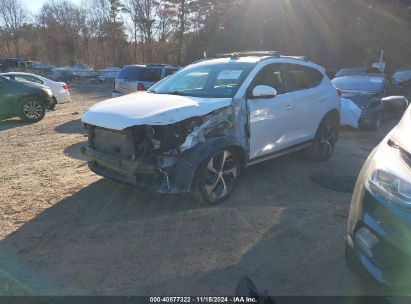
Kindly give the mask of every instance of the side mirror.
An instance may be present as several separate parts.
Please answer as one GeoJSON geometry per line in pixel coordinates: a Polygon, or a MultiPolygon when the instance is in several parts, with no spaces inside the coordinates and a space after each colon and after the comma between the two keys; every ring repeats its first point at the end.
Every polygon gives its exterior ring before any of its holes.
{"type": "Polygon", "coordinates": [[[252,97],[257,98],[271,98],[276,96],[277,94],[277,93],[276,89],[272,88],[273,87],[263,85],[259,85],[254,88],[252,93],[252,97]]]}

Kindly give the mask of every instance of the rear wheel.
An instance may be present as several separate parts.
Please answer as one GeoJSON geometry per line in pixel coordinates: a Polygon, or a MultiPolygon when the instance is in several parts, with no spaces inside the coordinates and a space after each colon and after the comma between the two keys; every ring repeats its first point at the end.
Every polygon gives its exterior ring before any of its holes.
{"type": "Polygon", "coordinates": [[[337,140],[338,136],[338,130],[336,124],[330,117],[326,117],[321,123],[318,129],[312,145],[309,151],[310,157],[315,160],[324,161],[328,160],[331,156],[334,150],[335,144],[337,140]]]}
{"type": "Polygon", "coordinates": [[[53,96],[49,103],[47,108],[50,110],[54,110],[55,106],[56,106],[57,102],[56,98],[53,96]]]}
{"type": "Polygon", "coordinates": [[[198,168],[196,173],[197,181],[197,188],[194,192],[194,198],[205,201],[210,204],[217,204],[222,202],[229,198],[236,184],[241,172],[241,162],[236,152],[231,149],[227,148],[215,153],[204,161],[198,168]]]}
{"type": "Polygon", "coordinates": [[[30,122],[37,122],[43,119],[45,115],[46,109],[44,105],[44,104],[34,97],[29,97],[31,98],[26,98],[22,100],[19,106],[19,116],[22,120],[30,122]]]}

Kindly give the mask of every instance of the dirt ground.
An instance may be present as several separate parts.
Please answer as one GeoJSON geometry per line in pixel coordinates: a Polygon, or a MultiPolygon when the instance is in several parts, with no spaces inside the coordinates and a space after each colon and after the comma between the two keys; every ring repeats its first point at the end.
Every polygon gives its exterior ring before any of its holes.
{"type": "Polygon", "coordinates": [[[79,119],[87,107],[110,96],[111,85],[75,85],[71,88],[72,103],[57,105],[56,110],[48,113],[43,121],[29,126],[14,118],[0,123],[0,294],[13,295],[41,294],[52,295],[231,295],[243,274],[251,277],[258,287],[274,295],[351,295],[377,293],[372,288],[361,285],[356,277],[346,267],[344,261],[344,237],[351,194],[325,189],[311,180],[310,175],[329,175],[354,179],[371,150],[396,123],[387,120],[382,129],[376,132],[343,131],[334,155],[328,162],[320,163],[307,160],[299,153],[279,158],[248,168],[231,199],[218,206],[212,207],[195,202],[183,196],[166,196],[140,192],[128,186],[96,176],[89,170],[79,152],[79,146],[87,140],[79,119]]]}

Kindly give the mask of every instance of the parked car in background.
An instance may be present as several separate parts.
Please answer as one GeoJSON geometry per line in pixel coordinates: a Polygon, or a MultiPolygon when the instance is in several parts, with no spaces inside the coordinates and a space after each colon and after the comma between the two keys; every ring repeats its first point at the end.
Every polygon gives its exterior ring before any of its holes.
{"type": "Polygon", "coordinates": [[[399,70],[393,74],[391,84],[392,88],[391,89],[396,92],[407,97],[408,100],[411,100],[411,69],[407,69],[409,70],[399,70]]]}
{"type": "Polygon", "coordinates": [[[173,66],[161,64],[152,64],[150,65],[125,65],[121,70],[114,82],[114,85],[112,97],[117,97],[126,94],[132,93],[138,91],[143,91],[148,89],[154,84],[160,80],[173,74],[181,68],[173,66]]]}
{"type": "Polygon", "coordinates": [[[274,52],[245,52],[222,55],[221,59],[205,60],[191,65],[152,86],[147,92],[138,92],[96,104],[83,114],[82,121],[88,126],[89,138],[88,145],[81,148],[82,153],[89,158],[89,167],[97,174],[154,191],[167,193],[190,192],[199,199],[212,204],[220,203],[229,197],[242,173],[247,166],[302,149],[308,149],[308,153],[313,159],[324,161],[330,158],[339,135],[340,117],[340,100],[336,90],[325,73],[324,68],[313,63],[293,57],[281,56],[274,52]]]}
{"type": "Polygon", "coordinates": [[[68,83],[72,82],[75,78],[75,77],[74,73],[70,70],[68,70],[61,68],[55,68],[57,69],[53,69],[51,74],[50,77],[52,79],[55,81],[60,82],[64,82],[68,83]]]}
{"type": "Polygon", "coordinates": [[[0,74],[8,79],[19,81],[26,81],[41,84],[50,88],[52,92],[52,97],[51,102],[48,107],[49,109],[53,109],[57,103],[65,103],[70,102],[70,95],[67,84],[63,82],[56,82],[41,76],[35,74],[18,72],[11,72],[7,73],[0,74]]]}
{"type": "Polygon", "coordinates": [[[409,292],[411,267],[411,157],[411,109],[408,109],[400,122],[372,152],[365,163],[359,175],[352,198],[348,221],[348,230],[346,240],[346,260],[348,264],[354,271],[368,274],[379,283],[393,287],[408,287],[407,292],[409,292]]]}
{"type": "Polygon", "coordinates": [[[117,77],[121,70],[120,68],[116,67],[109,67],[98,71],[99,74],[98,79],[99,81],[104,82],[108,81],[112,81],[117,77]]]}
{"type": "Polygon", "coordinates": [[[13,80],[10,80],[0,75],[0,116],[3,118],[8,118],[16,116],[19,116],[22,120],[30,122],[39,122],[45,115],[46,109],[52,98],[52,93],[50,89],[40,84],[29,82],[21,82],[13,80]]]}
{"type": "Polygon", "coordinates": [[[403,96],[396,96],[386,97],[388,91],[389,85],[385,75],[379,74],[362,74],[358,75],[353,75],[334,78],[332,81],[333,85],[341,91],[341,97],[344,98],[349,99],[361,109],[361,115],[358,122],[359,128],[379,129],[382,123],[384,111],[391,112],[403,113],[408,106],[408,100],[403,96]]]}
{"type": "Polygon", "coordinates": [[[335,74],[335,78],[339,77],[348,76],[359,74],[363,74],[367,72],[367,68],[363,67],[349,67],[347,68],[342,68],[335,74]]]}

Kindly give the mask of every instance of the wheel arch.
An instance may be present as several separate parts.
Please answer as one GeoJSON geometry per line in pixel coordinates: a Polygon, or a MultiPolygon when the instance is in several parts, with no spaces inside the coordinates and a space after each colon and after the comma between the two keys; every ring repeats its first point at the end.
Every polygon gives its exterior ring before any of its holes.
{"type": "Polygon", "coordinates": [[[320,122],[317,127],[317,132],[324,120],[329,119],[333,122],[336,128],[337,132],[337,136],[339,135],[341,118],[340,116],[340,112],[339,110],[334,108],[326,113],[320,122]]]}
{"type": "Polygon", "coordinates": [[[212,154],[224,148],[228,148],[233,150],[238,153],[242,166],[242,170],[244,169],[247,161],[247,153],[239,142],[235,137],[219,137],[217,138],[207,139],[207,141],[199,144],[194,148],[186,152],[184,155],[176,165],[174,172],[174,180],[179,188],[186,192],[190,192],[193,188],[195,176],[198,167],[212,154]]]}

